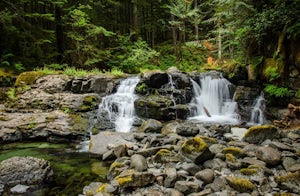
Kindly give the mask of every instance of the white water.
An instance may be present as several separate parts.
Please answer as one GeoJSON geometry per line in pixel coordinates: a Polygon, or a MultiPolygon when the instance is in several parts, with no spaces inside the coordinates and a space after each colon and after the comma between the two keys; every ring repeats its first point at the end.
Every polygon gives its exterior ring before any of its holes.
{"type": "Polygon", "coordinates": [[[265,118],[264,112],[266,107],[265,102],[264,94],[262,92],[259,97],[257,97],[254,103],[254,105],[251,114],[251,118],[249,122],[250,125],[259,124],[259,125],[264,124],[266,119],[265,118]]]}
{"type": "Polygon", "coordinates": [[[239,121],[239,117],[236,112],[237,108],[237,103],[233,101],[230,95],[230,82],[225,79],[221,77],[218,78],[207,75],[200,80],[201,87],[198,83],[192,80],[193,88],[193,92],[194,96],[190,104],[192,112],[192,117],[189,119],[194,119],[205,122],[213,122],[222,123],[237,124],[239,121]],[[210,116],[205,112],[205,107],[210,116]]]}
{"type": "Polygon", "coordinates": [[[109,116],[109,119],[115,124],[115,128],[117,132],[129,132],[133,124],[135,111],[134,110],[134,102],[137,97],[134,93],[136,85],[137,85],[140,80],[138,77],[131,77],[133,78],[128,78],[122,81],[121,82],[118,88],[116,93],[106,96],[103,98],[101,103],[99,106],[99,110],[103,110],[106,111],[109,116]]]}

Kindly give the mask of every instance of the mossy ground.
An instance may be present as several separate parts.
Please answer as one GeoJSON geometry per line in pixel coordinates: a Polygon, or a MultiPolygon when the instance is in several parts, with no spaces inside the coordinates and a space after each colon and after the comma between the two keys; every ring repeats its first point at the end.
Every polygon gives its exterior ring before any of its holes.
{"type": "Polygon", "coordinates": [[[255,185],[247,179],[243,178],[229,177],[226,178],[226,179],[229,185],[236,190],[240,192],[251,192],[255,189],[255,185]]]}

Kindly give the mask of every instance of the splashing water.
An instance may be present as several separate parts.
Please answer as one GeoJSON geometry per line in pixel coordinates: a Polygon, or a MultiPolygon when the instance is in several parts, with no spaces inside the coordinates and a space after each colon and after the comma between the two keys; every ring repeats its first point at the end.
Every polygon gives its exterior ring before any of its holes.
{"type": "Polygon", "coordinates": [[[254,103],[253,109],[252,109],[250,122],[247,124],[253,125],[257,124],[259,125],[264,124],[266,119],[265,118],[264,112],[266,107],[265,102],[265,100],[263,92],[262,92],[259,97],[257,97],[254,103]]]}
{"type": "Polygon", "coordinates": [[[215,122],[222,123],[235,124],[239,123],[239,116],[236,112],[237,108],[237,103],[232,100],[230,93],[230,82],[221,76],[215,77],[209,75],[205,75],[200,81],[200,87],[197,82],[192,80],[193,92],[194,96],[190,104],[191,108],[192,117],[189,119],[194,119],[206,122],[215,122]]]}
{"type": "Polygon", "coordinates": [[[134,101],[135,101],[137,97],[134,93],[136,85],[137,85],[141,78],[137,77],[132,77],[126,79],[122,81],[117,89],[116,93],[107,96],[103,98],[101,103],[99,106],[99,111],[103,110],[107,112],[109,119],[115,124],[115,128],[117,132],[129,132],[133,124],[135,111],[134,110],[134,101]]]}

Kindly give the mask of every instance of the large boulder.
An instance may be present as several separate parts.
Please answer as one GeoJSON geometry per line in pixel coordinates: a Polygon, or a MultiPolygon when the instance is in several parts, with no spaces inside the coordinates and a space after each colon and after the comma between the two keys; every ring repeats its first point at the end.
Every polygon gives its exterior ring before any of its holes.
{"type": "Polygon", "coordinates": [[[254,103],[256,99],[260,94],[260,92],[259,88],[255,87],[257,88],[242,86],[237,86],[233,99],[234,101],[238,103],[239,111],[240,117],[241,115],[241,120],[247,122],[250,120],[251,116],[251,112],[248,112],[252,110],[254,103]]]}
{"type": "Polygon", "coordinates": [[[90,141],[90,145],[89,152],[95,154],[102,155],[108,151],[109,149],[110,148],[115,147],[121,145],[126,145],[131,146],[133,145],[132,140],[133,142],[133,135],[129,133],[122,133],[105,131],[103,132],[101,132],[95,135],[92,135],[90,141]]]}
{"type": "Polygon", "coordinates": [[[187,140],[183,143],[181,147],[181,151],[182,155],[196,164],[201,164],[206,161],[213,158],[214,156],[215,155],[211,152],[210,151],[207,144],[201,137],[197,136],[194,136],[196,137],[187,140]]]}
{"type": "Polygon", "coordinates": [[[279,133],[278,129],[275,126],[271,125],[264,125],[260,126],[254,126],[250,127],[244,136],[244,140],[250,143],[256,144],[260,144],[266,140],[267,139],[271,139],[279,138],[279,133]]]}
{"type": "Polygon", "coordinates": [[[138,132],[146,132],[144,133],[150,132],[159,133],[161,132],[162,124],[161,122],[154,119],[150,119],[148,120],[143,122],[141,126],[140,126],[138,130],[140,131],[138,132]]]}
{"type": "Polygon", "coordinates": [[[165,121],[177,119],[186,119],[189,113],[189,109],[187,105],[175,105],[171,98],[170,97],[164,96],[155,96],[149,95],[151,96],[141,97],[139,98],[134,102],[136,114],[141,117],[148,118],[152,118],[158,120],[165,120],[165,121]]]}
{"type": "Polygon", "coordinates": [[[160,71],[156,70],[152,70],[154,71],[143,72],[141,76],[142,76],[142,78],[150,88],[159,88],[168,83],[169,80],[168,75],[167,73],[160,71]]]}
{"type": "Polygon", "coordinates": [[[20,157],[16,156],[5,160],[0,163],[0,184],[11,187],[18,184],[27,185],[41,185],[50,182],[53,174],[53,172],[48,161],[39,158],[29,157],[20,157]]]}
{"type": "Polygon", "coordinates": [[[82,114],[69,114],[59,110],[48,112],[43,112],[37,111],[25,113],[0,113],[2,119],[1,124],[0,143],[5,143],[18,141],[23,140],[46,139],[50,140],[58,138],[63,139],[67,141],[75,139],[84,135],[89,126],[89,121],[88,117],[82,114]]]}
{"type": "Polygon", "coordinates": [[[263,147],[259,147],[256,152],[256,157],[262,161],[263,161],[268,165],[274,166],[279,164],[281,161],[281,153],[277,150],[271,147],[267,147],[261,146],[263,147]]]}

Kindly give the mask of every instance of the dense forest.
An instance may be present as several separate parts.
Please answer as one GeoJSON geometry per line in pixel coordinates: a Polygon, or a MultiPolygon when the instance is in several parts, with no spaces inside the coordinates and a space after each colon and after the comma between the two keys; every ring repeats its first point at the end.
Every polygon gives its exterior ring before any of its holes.
{"type": "Polygon", "coordinates": [[[254,70],[252,76],[254,80],[259,77],[268,81],[287,78],[293,67],[300,68],[299,62],[300,50],[299,42],[300,32],[300,0],[264,0],[260,1],[246,0],[153,0],[149,1],[143,0],[89,0],[85,1],[63,0],[1,0],[0,5],[0,66],[4,69],[13,70],[17,72],[45,67],[55,69],[63,69],[67,66],[83,69],[92,69],[107,70],[116,69],[131,73],[136,73],[144,69],[160,69],[164,70],[171,66],[175,66],[184,71],[211,69],[229,69],[230,72],[237,67],[247,67],[249,71],[254,70]],[[264,71],[263,77],[259,74],[264,71]]]}

